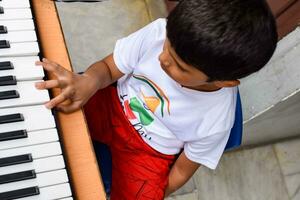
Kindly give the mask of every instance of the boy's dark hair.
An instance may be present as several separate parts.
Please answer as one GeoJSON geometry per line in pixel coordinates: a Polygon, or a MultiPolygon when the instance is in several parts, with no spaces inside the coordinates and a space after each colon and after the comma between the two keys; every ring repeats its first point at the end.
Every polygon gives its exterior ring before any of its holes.
{"type": "Polygon", "coordinates": [[[235,80],[246,76],[261,69],[268,61],[276,48],[277,38],[276,24],[273,16],[267,4],[264,0],[182,0],[168,16],[167,25],[167,36],[172,46],[181,59],[188,64],[196,67],[209,77],[209,81],[218,80],[235,80]]]}

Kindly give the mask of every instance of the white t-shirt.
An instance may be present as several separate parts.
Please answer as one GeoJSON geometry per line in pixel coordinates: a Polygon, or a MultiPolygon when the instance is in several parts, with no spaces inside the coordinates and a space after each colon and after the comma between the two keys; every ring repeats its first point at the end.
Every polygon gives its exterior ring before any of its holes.
{"type": "Polygon", "coordinates": [[[237,87],[223,88],[217,91],[211,92],[203,92],[183,87],[168,76],[161,68],[158,58],[163,48],[163,44],[166,37],[166,19],[158,19],[134,33],[124,38],[117,41],[114,51],[114,60],[119,70],[125,74],[118,82],[117,86],[119,97],[127,117],[131,123],[140,134],[145,142],[153,148],[161,153],[170,155],[179,153],[183,149],[188,159],[206,166],[212,169],[215,169],[227,143],[234,120],[236,101],[237,87]]]}

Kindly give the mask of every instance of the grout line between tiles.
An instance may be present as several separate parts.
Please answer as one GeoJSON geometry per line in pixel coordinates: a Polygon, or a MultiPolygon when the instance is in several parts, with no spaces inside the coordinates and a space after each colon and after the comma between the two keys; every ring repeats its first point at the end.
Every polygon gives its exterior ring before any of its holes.
{"type": "Polygon", "coordinates": [[[291,195],[290,195],[288,190],[286,181],[285,176],[283,173],[282,167],[280,162],[279,159],[275,145],[277,144],[275,143],[271,145],[272,147],[273,152],[274,152],[277,163],[280,169],[280,175],[282,179],[284,182],[284,187],[287,193],[290,200],[292,200],[292,199],[291,195]]]}
{"type": "Polygon", "coordinates": [[[150,23],[152,21],[153,19],[153,18],[151,14],[150,9],[148,5],[147,0],[144,0],[145,5],[148,17],[150,23]]]}
{"type": "Polygon", "coordinates": [[[291,196],[292,200],[294,199],[296,195],[300,192],[300,186],[298,186],[295,192],[292,196],[292,198],[291,196]]]}

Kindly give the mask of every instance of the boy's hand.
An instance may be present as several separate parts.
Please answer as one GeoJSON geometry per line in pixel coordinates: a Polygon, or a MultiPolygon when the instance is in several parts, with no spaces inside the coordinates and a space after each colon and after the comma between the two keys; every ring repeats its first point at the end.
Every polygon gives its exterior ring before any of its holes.
{"type": "Polygon", "coordinates": [[[57,109],[67,113],[73,112],[83,106],[94,93],[97,89],[96,84],[87,74],[81,75],[71,72],[67,70],[58,64],[54,62],[48,60],[44,58],[42,62],[37,60],[36,65],[42,65],[45,70],[53,73],[56,77],[56,79],[44,81],[45,82],[39,82],[35,85],[37,89],[44,89],[61,88],[61,93],[57,96],[49,101],[44,105],[49,109],[53,109],[51,108],[56,107],[57,109]],[[63,104],[66,100],[70,100],[69,104],[63,104]]]}

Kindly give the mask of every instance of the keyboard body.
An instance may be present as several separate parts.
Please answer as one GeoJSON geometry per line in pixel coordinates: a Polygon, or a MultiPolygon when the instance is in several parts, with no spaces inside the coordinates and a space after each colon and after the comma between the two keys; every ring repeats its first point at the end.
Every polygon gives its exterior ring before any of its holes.
{"type": "Polygon", "coordinates": [[[105,199],[104,192],[99,172],[82,111],[69,114],[57,113],[55,119],[52,111],[45,108],[43,104],[49,100],[50,96],[56,96],[59,92],[58,90],[48,91],[35,89],[34,84],[38,81],[43,81],[44,77],[53,78],[53,74],[45,74],[41,66],[36,66],[35,62],[42,56],[59,63],[72,71],[54,2],[49,0],[0,0],[0,7],[0,199],[33,199],[49,200],[54,199],[105,199]]]}

